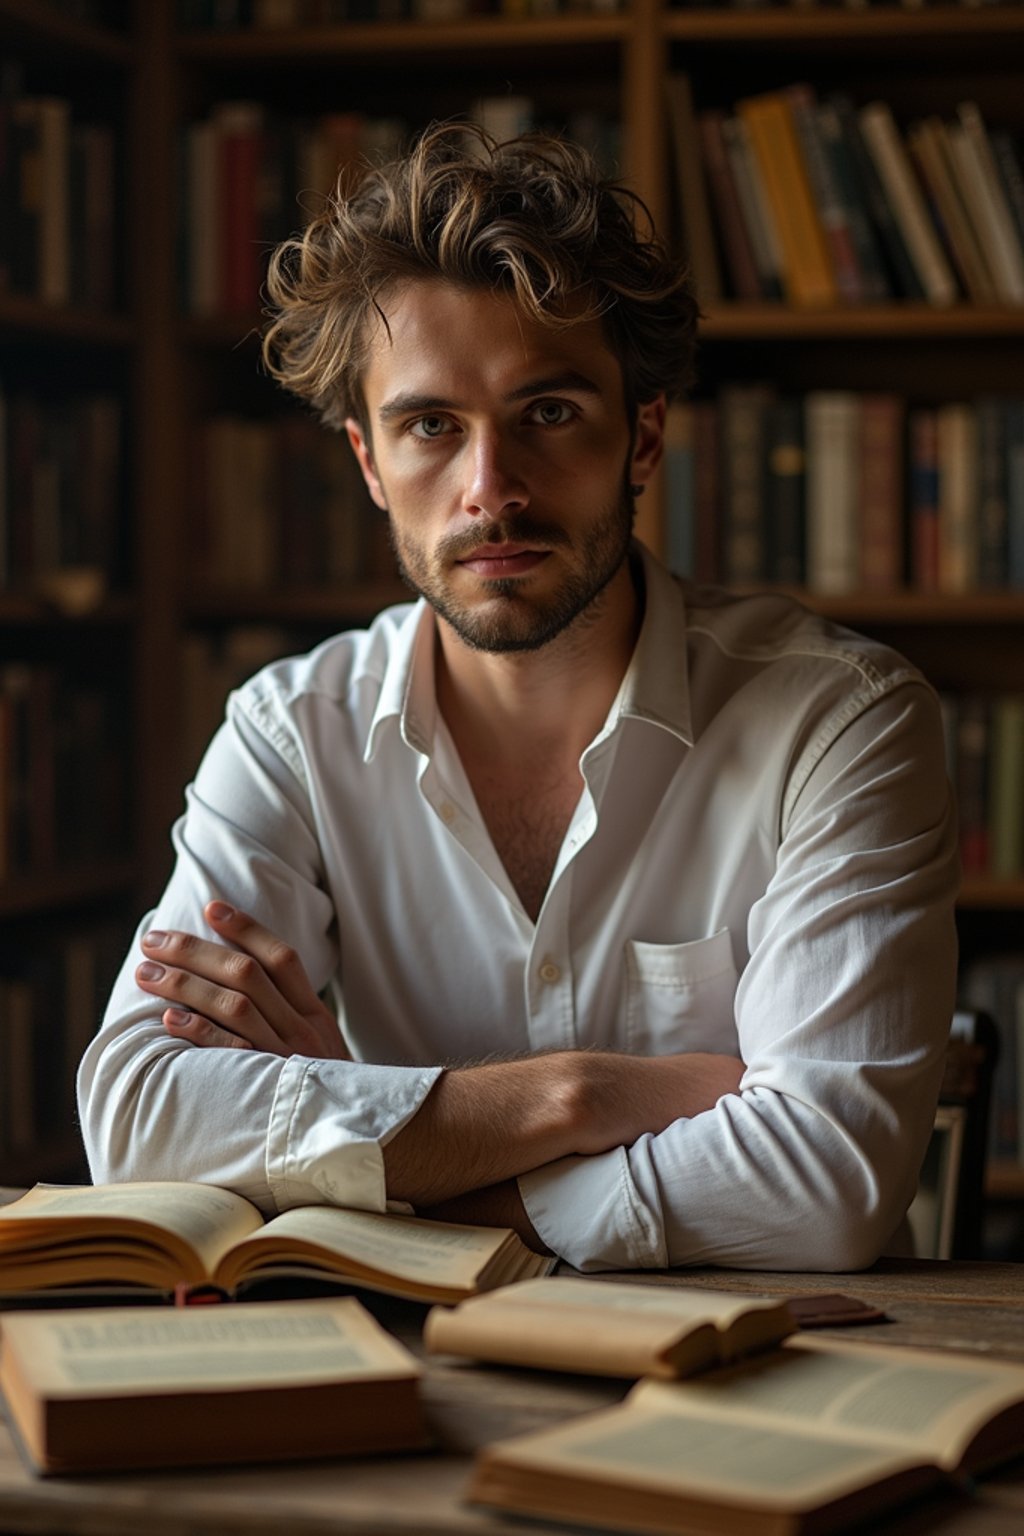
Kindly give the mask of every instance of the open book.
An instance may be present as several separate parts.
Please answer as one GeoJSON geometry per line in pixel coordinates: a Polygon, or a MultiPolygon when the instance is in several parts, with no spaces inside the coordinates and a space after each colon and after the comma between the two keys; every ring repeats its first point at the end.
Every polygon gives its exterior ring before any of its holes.
{"type": "Polygon", "coordinates": [[[422,1446],[426,1439],[420,1408],[418,1363],[353,1297],[344,1299],[254,1304],[243,1309],[194,1307],[157,1310],[139,1307],[7,1313],[0,1316],[0,1382],[21,1447],[40,1472],[68,1472],[351,1454],[422,1446]]]}
{"type": "Polygon", "coordinates": [[[774,1345],[796,1330],[793,1315],[785,1302],[704,1290],[562,1278],[530,1280],[462,1302],[453,1309],[435,1307],[426,1320],[424,1337],[427,1350],[510,1364],[606,1375],[671,1377],[688,1375],[774,1345]]]}
{"type": "Polygon", "coordinates": [[[83,1288],[137,1287],[167,1293],[180,1284],[216,1286],[235,1296],[268,1282],[329,1282],[365,1287],[426,1302],[457,1302],[478,1291],[549,1271],[555,1261],[532,1253],[512,1230],[428,1221],[414,1217],[319,1206],[292,1209],[266,1222],[255,1206],[233,1192],[202,1184],[156,1182],[76,1187],[39,1186],[0,1210],[0,1296],[83,1288]]]}
{"type": "Polygon", "coordinates": [[[1024,1369],[977,1357],[830,1341],[800,1334],[772,1352],[686,1382],[643,1381],[620,1404],[559,1427],[491,1445],[479,1457],[468,1495],[474,1502],[557,1520],[655,1533],[691,1532],[711,1536],[784,1536],[839,1527],[903,1500],[948,1475],[972,1473],[1024,1450],[1024,1369]]]}

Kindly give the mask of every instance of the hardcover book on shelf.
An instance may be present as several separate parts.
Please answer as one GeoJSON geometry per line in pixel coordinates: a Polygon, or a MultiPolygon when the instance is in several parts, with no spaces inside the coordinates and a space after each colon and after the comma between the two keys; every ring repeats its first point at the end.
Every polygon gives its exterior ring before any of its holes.
{"type": "Polygon", "coordinates": [[[843,302],[855,304],[864,301],[867,293],[847,209],[841,195],[825,140],[820,128],[816,96],[811,86],[801,82],[789,87],[785,93],[789,104],[819,222],[826,239],[839,297],[843,302]]]}
{"type": "Polygon", "coordinates": [[[860,127],[893,215],[927,299],[937,305],[950,305],[957,297],[956,282],[941,246],[890,107],[883,101],[873,101],[863,108],[859,115],[860,127]]]}
{"type": "Polygon", "coordinates": [[[806,491],[806,556],[808,588],[813,592],[840,593],[857,590],[860,579],[860,490],[861,400],[853,391],[812,391],[805,397],[806,491]]]}
{"type": "Polygon", "coordinates": [[[768,406],[766,428],[765,507],[766,576],[770,581],[797,586],[803,585],[806,577],[805,528],[806,455],[804,441],[803,402],[797,397],[786,396],[772,401],[768,406]]]}
{"type": "Polygon", "coordinates": [[[974,405],[964,402],[950,402],[938,408],[938,573],[940,590],[952,593],[963,593],[975,590],[978,572],[978,542],[977,423],[974,405]]]}
{"type": "Polygon", "coordinates": [[[977,586],[986,589],[1002,588],[1008,584],[1009,556],[1008,455],[1006,442],[1007,402],[996,396],[984,396],[975,401],[976,439],[977,526],[977,586]]]}
{"type": "Polygon", "coordinates": [[[951,130],[959,165],[963,173],[962,189],[971,207],[992,266],[993,274],[1000,297],[1005,303],[1024,304],[1024,255],[1003,189],[983,118],[977,103],[966,100],[957,106],[957,122],[951,130]]]}
{"type": "Polygon", "coordinates": [[[1024,875],[1024,696],[999,696],[992,702],[989,802],[990,871],[995,878],[1011,880],[1024,875]]]}
{"type": "Polygon", "coordinates": [[[698,127],[702,156],[712,197],[719,232],[733,292],[739,300],[755,303],[765,296],[723,134],[724,111],[708,110],[699,114],[698,127]]]}
{"type": "Polygon", "coordinates": [[[770,300],[781,300],[784,292],[783,275],[783,256],[775,215],[756,165],[747,125],[739,116],[726,114],[721,121],[721,134],[757,271],[761,297],[770,300]]]}
{"type": "Polygon", "coordinates": [[[666,85],[679,208],[682,217],[684,244],[696,297],[702,306],[713,305],[722,297],[722,280],[713,233],[708,193],[701,161],[699,134],[690,80],[685,74],[673,73],[668,76],[666,85]]]}
{"type": "Polygon", "coordinates": [[[830,98],[819,103],[816,114],[817,131],[831,168],[833,192],[840,204],[855,252],[865,302],[884,302],[892,296],[892,287],[870,212],[869,201],[859,175],[856,161],[835,104],[830,98]]]}
{"type": "Polygon", "coordinates": [[[773,1346],[795,1331],[797,1324],[786,1302],[721,1292],[637,1284],[554,1278],[529,1280],[447,1308],[433,1308],[425,1322],[424,1341],[429,1352],[542,1369],[631,1377],[646,1375],[670,1378],[686,1376],[773,1346]]]}
{"type": "Polygon", "coordinates": [[[904,401],[896,395],[876,392],[860,396],[861,427],[858,486],[859,509],[857,519],[860,532],[860,584],[866,591],[893,591],[901,587],[904,570],[903,523],[904,457],[904,401]]]}
{"type": "Polygon", "coordinates": [[[898,296],[911,300],[924,299],[925,290],[871,153],[865,140],[858,112],[851,99],[840,93],[830,97],[830,104],[841,130],[850,163],[854,168],[863,201],[891,272],[895,290],[898,296]]]}
{"type": "Polygon", "coordinates": [[[975,302],[988,303],[997,301],[997,291],[986,254],[972,215],[963,202],[952,162],[952,154],[945,125],[937,116],[910,125],[908,132],[908,146],[936,215],[936,219],[964,291],[975,302]]]}
{"type": "Polygon", "coordinates": [[[259,1283],[297,1282],[367,1288],[426,1302],[455,1302],[482,1290],[549,1272],[555,1261],[532,1253],[511,1230],[435,1222],[410,1216],[345,1209],[328,1205],[293,1208],[265,1222],[256,1207],[236,1193],[202,1184],[145,1182],[103,1186],[37,1187],[0,1210],[0,1296],[44,1296],[100,1288],[164,1294],[180,1286],[213,1286],[232,1296],[252,1293],[259,1283]]]}
{"type": "Polygon", "coordinates": [[[167,1309],[110,1308],[0,1315],[0,1385],[21,1447],[36,1471],[51,1474],[330,1457],[421,1448],[426,1442],[416,1360],[353,1298],[258,1304],[241,1309],[195,1307],[167,1309]]]}
{"type": "Polygon", "coordinates": [[[741,584],[756,583],[764,579],[766,559],[765,532],[766,415],[774,392],[766,385],[733,385],[722,390],[718,398],[721,525],[720,529],[721,575],[726,582],[741,584]]]}
{"type": "Polygon", "coordinates": [[[783,254],[783,281],[788,301],[800,307],[817,308],[835,305],[839,294],[823,232],[810,187],[789,101],[784,92],[769,92],[737,102],[737,112],[749,131],[758,170],[775,217],[783,254]]]}
{"type": "Polygon", "coordinates": [[[692,575],[694,567],[696,509],[694,431],[693,407],[688,403],[677,402],[669,406],[666,416],[664,445],[665,505],[665,558],[670,570],[680,574],[692,575]]]}
{"type": "Polygon", "coordinates": [[[908,548],[911,586],[925,593],[939,590],[939,546],[938,523],[939,476],[938,457],[938,414],[934,407],[916,407],[910,411],[908,418],[908,548]]]}
{"type": "Polygon", "coordinates": [[[479,1453],[467,1497],[488,1507],[551,1519],[655,1534],[682,1531],[707,1536],[742,1531],[747,1536],[794,1536],[860,1522],[946,1480],[994,1466],[1024,1450],[1024,1369],[977,1357],[819,1340],[800,1334],[769,1354],[686,1382],[643,1381],[620,1405],[562,1425],[493,1444],[479,1453]]]}

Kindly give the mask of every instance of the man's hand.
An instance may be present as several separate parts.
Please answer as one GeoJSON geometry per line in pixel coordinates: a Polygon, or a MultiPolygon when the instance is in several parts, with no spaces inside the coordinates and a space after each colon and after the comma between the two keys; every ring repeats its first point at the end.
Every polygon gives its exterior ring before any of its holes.
{"type": "Polygon", "coordinates": [[[292,1055],[343,1060],[350,1059],[335,1017],[313,990],[297,953],[263,926],[222,902],[212,901],[205,908],[206,919],[225,943],[211,942],[186,933],[153,931],[145,935],[141,945],[148,959],[135,970],[139,987],[171,1005],[162,1016],[167,1033],[200,1046],[256,1050],[288,1057],[292,1055]]]}

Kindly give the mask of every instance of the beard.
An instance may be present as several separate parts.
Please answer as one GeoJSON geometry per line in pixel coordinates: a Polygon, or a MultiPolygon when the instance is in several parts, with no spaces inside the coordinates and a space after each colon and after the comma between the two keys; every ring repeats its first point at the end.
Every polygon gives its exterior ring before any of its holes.
{"type": "Polygon", "coordinates": [[[389,534],[401,578],[415,593],[424,598],[467,647],[494,655],[539,650],[595,610],[600,595],[627,559],[635,515],[627,471],[616,502],[606,509],[577,542],[561,525],[523,514],[485,523],[442,540],[432,554],[398,531],[389,519],[389,534]],[[471,603],[460,599],[452,589],[447,574],[453,562],[466,557],[483,544],[503,542],[541,546],[547,549],[577,551],[577,559],[567,567],[557,588],[541,596],[530,595],[528,578],[499,578],[480,582],[484,596],[471,603]]]}

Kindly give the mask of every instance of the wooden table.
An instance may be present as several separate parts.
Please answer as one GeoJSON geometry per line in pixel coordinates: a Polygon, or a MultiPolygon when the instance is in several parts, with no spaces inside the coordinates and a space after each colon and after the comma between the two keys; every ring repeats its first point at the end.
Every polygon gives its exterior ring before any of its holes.
{"type": "MultiPolygon", "coordinates": [[[[429,1361],[424,1382],[425,1411],[438,1448],[427,1454],[251,1468],[39,1481],[24,1468],[5,1426],[0,1423],[0,1534],[22,1536],[295,1536],[321,1532],[349,1536],[474,1536],[537,1532],[566,1536],[566,1529],[543,1522],[520,1523],[464,1505],[461,1498],[475,1450],[489,1441],[614,1403],[627,1384],[579,1377],[429,1361]]],[[[625,1277],[645,1283],[676,1283],[774,1296],[839,1290],[884,1306],[892,1321],[863,1328],[863,1338],[878,1342],[983,1353],[1024,1364],[1024,1265],[884,1260],[870,1271],[847,1276],[787,1275],[705,1270],[625,1277]]],[[[1024,1536],[1024,1458],[983,1482],[974,1498],[947,1492],[870,1525],[874,1536],[1024,1536]]],[[[424,1308],[375,1298],[372,1303],[380,1318],[416,1350],[424,1308]]],[[[850,1339],[858,1329],[821,1330],[850,1339]]]]}

